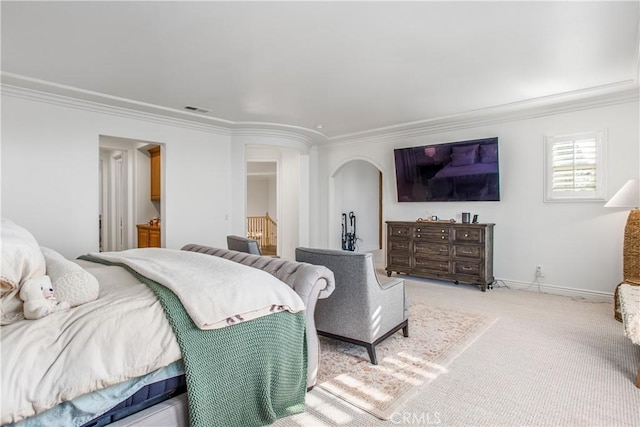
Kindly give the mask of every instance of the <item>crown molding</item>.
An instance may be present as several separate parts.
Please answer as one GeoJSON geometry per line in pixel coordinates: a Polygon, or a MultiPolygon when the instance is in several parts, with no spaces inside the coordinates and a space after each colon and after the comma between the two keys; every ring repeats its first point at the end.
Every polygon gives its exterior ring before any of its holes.
{"type": "Polygon", "coordinates": [[[167,125],[225,135],[233,135],[259,138],[280,137],[303,144],[306,150],[312,145],[326,142],[326,136],[317,131],[297,126],[283,124],[263,122],[236,122],[203,115],[196,113],[174,109],[79,89],[44,81],[25,77],[10,73],[2,72],[2,83],[0,87],[3,95],[39,102],[47,103],[75,109],[128,118],[167,125]]]}
{"type": "Polygon", "coordinates": [[[188,118],[174,117],[169,114],[163,114],[118,106],[111,105],[91,100],[83,99],[14,85],[3,82],[1,86],[2,95],[44,103],[56,105],[68,108],[133,119],[166,125],[179,127],[225,135],[230,135],[230,129],[222,126],[192,120],[188,118]]]}
{"type": "Polygon", "coordinates": [[[261,127],[240,127],[233,130],[232,135],[232,142],[248,145],[269,145],[281,147],[288,147],[304,152],[308,152],[310,148],[319,143],[317,138],[304,132],[298,132],[279,129],[278,127],[273,128],[269,128],[270,124],[260,123],[261,127]]]}
{"type": "Polygon", "coordinates": [[[327,138],[324,134],[310,129],[291,125],[287,125],[264,122],[237,122],[232,127],[234,137],[263,137],[282,138],[299,143],[304,144],[307,149],[312,146],[318,144],[325,143],[327,138]]]}
{"type": "Polygon", "coordinates": [[[359,143],[404,139],[449,131],[482,126],[519,120],[531,119],[546,116],[638,101],[640,97],[638,82],[630,80],[618,83],[519,102],[480,109],[443,117],[402,124],[328,138],[328,145],[334,144],[359,143]]]}
{"type": "Polygon", "coordinates": [[[592,88],[475,110],[453,115],[384,127],[332,137],[311,129],[291,125],[263,122],[237,122],[131,100],[34,79],[2,71],[2,82],[0,89],[3,95],[105,114],[235,137],[246,144],[251,144],[251,138],[262,139],[284,139],[285,145],[305,149],[318,145],[344,144],[396,140],[405,139],[449,131],[545,116],[638,101],[639,97],[638,80],[629,80],[592,88]]]}

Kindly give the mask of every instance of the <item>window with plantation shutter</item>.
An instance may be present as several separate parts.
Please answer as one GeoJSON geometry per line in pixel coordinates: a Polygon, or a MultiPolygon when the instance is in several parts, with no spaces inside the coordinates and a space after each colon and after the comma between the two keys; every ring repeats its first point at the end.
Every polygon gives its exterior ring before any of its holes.
{"type": "Polygon", "coordinates": [[[604,201],[606,196],[605,191],[606,135],[604,131],[570,135],[545,137],[545,201],[549,202],[560,201],[604,201]]]}

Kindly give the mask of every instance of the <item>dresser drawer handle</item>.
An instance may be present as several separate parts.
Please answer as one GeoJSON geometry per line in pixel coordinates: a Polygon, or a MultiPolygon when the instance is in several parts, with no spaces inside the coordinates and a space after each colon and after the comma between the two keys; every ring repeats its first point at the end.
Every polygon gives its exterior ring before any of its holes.
{"type": "Polygon", "coordinates": [[[472,251],[466,250],[465,250],[460,251],[464,254],[472,254],[472,251]]]}
{"type": "Polygon", "coordinates": [[[469,234],[467,233],[465,233],[464,237],[469,237],[469,234]]]}
{"type": "Polygon", "coordinates": [[[441,238],[443,241],[446,237],[447,236],[442,236],[441,238]]]}
{"type": "Polygon", "coordinates": [[[419,232],[422,230],[419,228],[417,228],[417,231],[419,232]]]}
{"type": "Polygon", "coordinates": [[[420,238],[421,236],[422,235],[418,234],[417,237],[420,238]]]}
{"type": "Polygon", "coordinates": [[[446,264],[440,264],[440,267],[443,268],[448,268],[448,265],[446,264]]]}
{"type": "Polygon", "coordinates": [[[442,248],[438,250],[441,252],[448,252],[448,250],[446,249],[442,249],[442,248]]]}
{"type": "Polygon", "coordinates": [[[468,271],[472,270],[472,268],[467,266],[463,266],[462,268],[464,271],[468,271]]]}
{"type": "Polygon", "coordinates": [[[442,229],[441,232],[444,233],[445,231],[446,230],[442,229]]]}

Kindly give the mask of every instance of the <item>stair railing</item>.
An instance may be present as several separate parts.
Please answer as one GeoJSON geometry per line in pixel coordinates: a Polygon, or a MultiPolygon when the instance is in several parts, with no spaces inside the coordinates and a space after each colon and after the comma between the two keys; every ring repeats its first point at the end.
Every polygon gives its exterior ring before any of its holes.
{"type": "Polygon", "coordinates": [[[247,237],[253,239],[257,240],[261,248],[268,247],[277,247],[277,223],[267,213],[263,216],[247,216],[247,237]]]}

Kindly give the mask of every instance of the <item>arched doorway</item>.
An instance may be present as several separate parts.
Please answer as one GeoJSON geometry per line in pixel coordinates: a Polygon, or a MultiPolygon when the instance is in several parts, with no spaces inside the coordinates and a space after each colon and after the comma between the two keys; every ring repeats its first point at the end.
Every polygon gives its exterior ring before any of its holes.
{"type": "Polygon", "coordinates": [[[361,159],[352,159],[342,165],[331,175],[332,201],[332,209],[330,223],[331,235],[329,241],[332,248],[341,248],[350,250],[348,243],[346,249],[343,243],[347,233],[347,241],[354,236],[349,236],[350,232],[355,234],[355,243],[353,249],[358,252],[371,252],[378,253],[382,248],[382,173],[379,168],[367,160],[361,159]]]}

